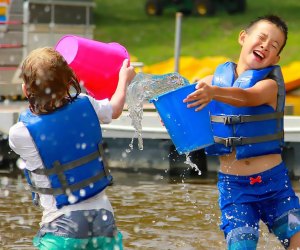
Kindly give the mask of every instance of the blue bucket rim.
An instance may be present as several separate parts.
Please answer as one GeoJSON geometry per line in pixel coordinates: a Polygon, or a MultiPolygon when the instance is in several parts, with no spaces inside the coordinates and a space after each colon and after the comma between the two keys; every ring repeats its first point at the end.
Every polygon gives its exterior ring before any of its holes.
{"type": "Polygon", "coordinates": [[[153,103],[154,102],[161,97],[172,93],[175,91],[186,88],[191,86],[195,86],[198,84],[196,83],[190,83],[192,84],[185,85],[180,87],[164,93],[157,95],[153,97],[149,100],[149,103],[153,103]]]}

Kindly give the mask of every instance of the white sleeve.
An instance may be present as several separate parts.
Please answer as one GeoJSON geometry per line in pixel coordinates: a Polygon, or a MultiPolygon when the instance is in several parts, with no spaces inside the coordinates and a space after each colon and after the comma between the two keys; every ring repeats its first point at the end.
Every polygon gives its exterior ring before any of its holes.
{"type": "Polygon", "coordinates": [[[25,160],[27,169],[31,170],[31,171],[42,167],[42,161],[31,136],[28,130],[25,125],[21,122],[18,122],[10,128],[9,133],[9,144],[10,148],[24,160],[25,160]]]}
{"type": "Polygon", "coordinates": [[[92,97],[87,95],[97,115],[99,119],[100,123],[105,124],[110,123],[112,120],[112,115],[113,111],[112,106],[109,101],[109,99],[97,100],[92,97]]]}

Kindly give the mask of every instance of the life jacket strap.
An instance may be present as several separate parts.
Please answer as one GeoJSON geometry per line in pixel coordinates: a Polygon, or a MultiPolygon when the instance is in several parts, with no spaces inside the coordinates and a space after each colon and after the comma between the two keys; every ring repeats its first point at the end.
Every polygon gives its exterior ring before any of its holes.
{"type": "Polygon", "coordinates": [[[30,190],[35,193],[45,194],[50,195],[54,195],[69,194],[72,192],[78,191],[79,190],[87,186],[100,180],[105,177],[106,177],[106,175],[104,171],[103,171],[93,176],[80,182],[73,184],[67,186],[67,188],[45,188],[37,187],[33,185],[29,185],[30,190]]]}
{"type": "Polygon", "coordinates": [[[214,141],[217,143],[225,145],[227,147],[235,146],[239,146],[249,144],[258,143],[275,140],[282,139],[284,135],[284,132],[282,131],[279,132],[274,134],[265,135],[261,136],[249,137],[230,137],[226,138],[215,136],[214,137],[214,141]]]}
{"type": "Polygon", "coordinates": [[[106,158],[104,152],[103,144],[98,144],[98,150],[103,162],[104,171],[106,175],[106,176],[110,176],[110,172],[108,168],[108,163],[106,158]]]}
{"type": "Polygon", "coordinates": [[[223,123],[227,125],[232,124],[244,123],[249,122],[264,121],[266,120],[279,119],[283,118],[284,114],[284,112],[276,112],[272,113],[263,114],[255,115],[231,115],[227,116],[223,115],[211,115],[210,117],[212,122],[223,123]]]}
{"type": "Polygon", "coordinates": [[[53,167],[50,169],[42,168],[44,169],[36,169],[32,171],[30,172],[32,172],[39,175],[47,175],[47,176],[59,173],[59,172],[63,172],[77,167],[87,163],[96,159],[99,157],[102,157],[100,148],[102,147],[102,143],[98,145],[98,150],[90,154],[70,162],[63,164],[62,165],[59,161],[55,161],[53,164],[53,167]]]}
{"type": "Polygon", "coordinates": [[[57,175],[61,185],[61,187],[57,188],[42,188],[34,186],[32,183],[29,183],[29,187],[32,192],[36,192],[44,194],[54,195],[65,194],[78,190],[87,186],[90,184],[110,175],[108,168],[103,159],[104,157],[103,147],[100,142],[96,151],[92,153],[80,158],[70,162],[62,164],[58,161],[54,162],[51,169],[37,169],[30,172],[40,175],[44,175],[48,176],[53,175],[57,175]],[[97,174],[78,183],[73,184],[69,185],[64,172],[83,165],[87,163],[96,159],[101,158],[103,165],[104,170],[97,174]]]}

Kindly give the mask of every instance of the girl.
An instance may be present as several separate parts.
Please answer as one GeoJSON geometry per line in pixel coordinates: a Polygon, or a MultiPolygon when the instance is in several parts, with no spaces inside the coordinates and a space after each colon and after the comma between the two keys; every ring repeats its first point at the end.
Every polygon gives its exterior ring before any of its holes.
{"type": "Polygon", "coordinates": [[[34,203],[40,204],[43,210],[42,220],[40,224],[41,228],[34,239],[34,246],[40,249],[122,249],[122,235],[116,228],[112,207],[105,193],[105,189],[110,183],[112,178],[106,168],[102,156],[102,137],[100,123],[107,123],[121,115],[125,101],[127,87],[135,75],[133,67],[128,65],[128,60],[124,61],[119,73],[119,80],[117,88],[110,101],[107,99],[98,101],[91,97],[80,93],[80,86],[75,74],[61,55],[53,49],[48,47],[37,49],[31,52],[23,62],[21,76],[24,82],[22,86],[23,91],[29,102],[29,108],[20,115],[19,122],[12,126],[9,133],[9,146],[26,162],[25,175],[31,190],[34,203]],[[75,94],[71,94],[71,88],[75,89],[75,94]]]}

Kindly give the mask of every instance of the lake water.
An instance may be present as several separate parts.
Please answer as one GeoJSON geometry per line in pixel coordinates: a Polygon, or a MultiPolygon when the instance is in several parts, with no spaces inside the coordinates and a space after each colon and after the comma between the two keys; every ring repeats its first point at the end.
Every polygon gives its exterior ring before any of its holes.
{"type": "MultiPolygon", "coordinates": [[[[179,249],[186,250],[226,249],[223,233],[219,230],[219,212],[217,202],[217,192],[215,179],[200,178],[192,179],[170,178],[167,171],[148,173],[143,173],[139,171],[122,171],[111,169],[114,177],[114,184],[107,189],[107,193],[114,208],[118,227],[124,235],[124,249],[142,249],[175,250],[179,249]]],[[[38,229],[38,225],[41,214],[40,210],[32,205],[30,194],[24,190],[24,180],[22,175],[7,176],[1,174],[0,193],[0,249],[33,249],[31,242],[32,238],[38,229]]],[[[261,225],[261,235],[258,249],[283,249],[274,237],[269,235],[265,226],[261,225]]],[[[300,186],[298,181],[293,184],[299,195],[300,186]]]]}

